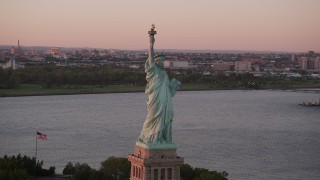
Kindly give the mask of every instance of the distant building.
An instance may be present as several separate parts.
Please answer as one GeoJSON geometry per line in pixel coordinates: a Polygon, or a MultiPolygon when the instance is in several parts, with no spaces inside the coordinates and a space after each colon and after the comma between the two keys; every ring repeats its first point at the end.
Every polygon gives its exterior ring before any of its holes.
{"type": "Polygon", "coordinates": [[[300,57],[298,60],[300,69],[302,70],[319,71],[320,71],[320,58],[319,56],[317,57],[300,57]]]}
{"type": "Polygon", "coordinates": [[[214,64],[213,62],[211,66],[214,71],[227,71],[231,70],[231,65],[227,62],[215,62],[214,64]]]}
{"type": "Polygon", "coordinates": [[[51,48],[48,52],[48,54],[53,55],[60,55],[60,49],[62,48],[55,47],[53,48],[51,48]]]}
{"type": "Polygon", "coordinates": [[[295,62],[295,56],[296,55],[292,54],[291,59],[292,62],[295,62]]]}
{"type": "Polygon", "coordinates": [[[316,60],[316,58],[310,57],[309,59],[308,57],[307,64],[307,69],[311,70],[315,70],[316,60]]]}
{"type": "Polygon", "coordinates": [[[106,49],[102,50],[99,52],[100,57],[101,56],[106,56],[110,54],[108,50],[106,49]]]}
{"type": "Polygon", "coordinates": [[[303,70],[307,70],[307,66],[308,58],[306,57],[300,57],[298,60],[300,69],[303,70]]]}
{"type": "Polygon", "coordinates": [[[314,61],[313,65],[314,69],[313,70],[320,72],[320,57],[319,56],[315,58],[314,57],[313,63],[314,61]]]}
{"type": "Polygon", "coordinates": [[[5,51],[0,51],[0,59],[1,61],[5,60],[5,55],[6,55],[5,51]]]}
{"type": "Polygon", "coordinates": [[[140,65],[134,64],[132,65],[131,65],[128,67],[135,69],[137,69],[141,67],[140,65]]]}
{"type": "Polygon", "coordinates": [[[311,74],[310,76],[313,78],[317,78],[320,79],[320,74],[311,74]]]}
{"type": "Polygon", "coordinates": [[[308,51],[308,55],[311,56],[312,56],[316,53],[313,51],[308,51]]]}
{"type": "Polygon", "coordinates": [[[81,51],[81,55],[85,57],[89,57],[90,55],[90,51],[86,49],[82,49],[81,51]]]}
{"type": "Polygon", "coordinates": [[[40,56],[34,56],[36,57],[29,58],[29,60],[34,61],[42,62],[45,61],[45,58],[40,56]]]}
{"type": "Polygon", "coordinates": [[[23,54],[23,50],[20,48],[20,44],[18,39],[18,46],[16,47],[12,46],[10,52],[11,54],[16,55],[22,55],[23,54]]]}
{"type": "Polygon", "coordinates": [[[77,56],[78,56],[79,53],[78,50],[74,49],[72,51],[72,55],[77,56]]]}
{"type": "Polygon", "coordinates": [[[236,61],[235,64],[235,71],[251,71],[251,62],[243,61],[236,61]]]}
{"type": "Polygon", "coordinates": [[[177,69],[188,69],[189,67],[189,62],[187,61],[175,61],[165,60],[164,63],[164,68],[177,69]]]}
{"type": "Polygon", "coordinates": [[[90,49],[92,50],[89,50],[91,56],[98,56],[99,55],[99,51],[95,49],[90,49]]]}
{"type": "Polygon", "coordinates": [[[30,55],[34,55],[38,52],[34,49],[32,48],[28,50],[27,54],[30,55]]]}
{"type": "Polygon", "coordinates": [[[13,58],[9,58],[11,59],[4,64],[2,66],[3,69],[9,69],[7,68],[16,69],[17,68],[17,64],[16,63],[15,58],[11,57],[13,58]]]}
{"type": "Polygon", "coordinates": [[[173,67],[171,68],[176,69],[187,69],[189,64],[189,62],[187,61],[173,61],[173,67]]]}
{"type": "Polygon", "coordinates": [[[171,61],[167,60],[164,60],[164,68],[170,68],[171,66],[171,61]]]}
{"type": "Polygon", "coordinates": [[[253,68],[255,72],[260,72],[260,65],[258,64],[254,64],[256,65],[252,65],[252,69],[253,68]]]}
{"type": "Polygon", "coordinates": [[[302,76],[298,73],[287,73],[287,75],[286,73],[287,77],[293,77],[298,78],[302,76]]]}

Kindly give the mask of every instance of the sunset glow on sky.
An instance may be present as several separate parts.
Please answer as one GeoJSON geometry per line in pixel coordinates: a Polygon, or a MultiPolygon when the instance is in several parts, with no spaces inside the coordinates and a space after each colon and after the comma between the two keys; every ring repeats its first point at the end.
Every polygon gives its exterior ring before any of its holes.
{"type": "Polygon", "coordinates": [[[164,49],[249,50],[288,51],[304,52],[310,50],[320,52],[320,0],[203,0],[199,1],[189,0],[164,0],[160,1],[140,0],[135,1],[131,0],[57,0],[53,1],[43,0],[0,0],[0,45],[16,45],[18,38],[23,46],[43,46],[76,47],[110,48],[125,49],[148,49],[148,30],[153,22],[158,32],[156,36],[156,48],[164,49]]]}

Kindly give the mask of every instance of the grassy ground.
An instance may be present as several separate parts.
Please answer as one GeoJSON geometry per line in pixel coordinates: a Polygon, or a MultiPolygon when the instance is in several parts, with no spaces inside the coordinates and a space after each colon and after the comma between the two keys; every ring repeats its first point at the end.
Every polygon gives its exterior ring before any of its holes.
{"type": "Polygon", "coordinates": [[[307,81],[278,81],[272,82],[266,87],[264,88],[270,88],[287,89],[306,88],[320,88],[320,81],[318,80],[309,80],[307,81]]]}

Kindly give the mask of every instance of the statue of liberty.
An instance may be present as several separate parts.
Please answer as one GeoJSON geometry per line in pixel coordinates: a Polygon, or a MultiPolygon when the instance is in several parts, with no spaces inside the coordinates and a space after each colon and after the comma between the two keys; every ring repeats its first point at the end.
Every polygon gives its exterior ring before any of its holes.
{"type": "Polygon", "coordinates": [[[160,145],[162,147],[172,143],[172,123],[174,116],[172,101],[172,98],[175,94],[181,83],[177,80],[173,78],[170,82],[168,76],[164,68],[164,54],[154,55],[154,44],[155,40],[154,36],[156,33],[154,25],[153,24],[149,32],[150,42],[149,57],[146,61],[145,66],[147,85],[145,91],[148,97],[147,102],[147,116],[137,143],[149,146],[153,145],[158,147],[160,145]]]}

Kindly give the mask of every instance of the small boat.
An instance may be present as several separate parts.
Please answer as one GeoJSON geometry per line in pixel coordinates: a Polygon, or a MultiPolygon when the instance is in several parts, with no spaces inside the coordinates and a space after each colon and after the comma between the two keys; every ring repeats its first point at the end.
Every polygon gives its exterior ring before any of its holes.
{"type": "Polygon", "coordinates": [[[305,101],[301,104],[298,105],[307,106],[320,106],[320,98],[318,102],[316,101],[314,101],[309,99],[305,101]]]}

